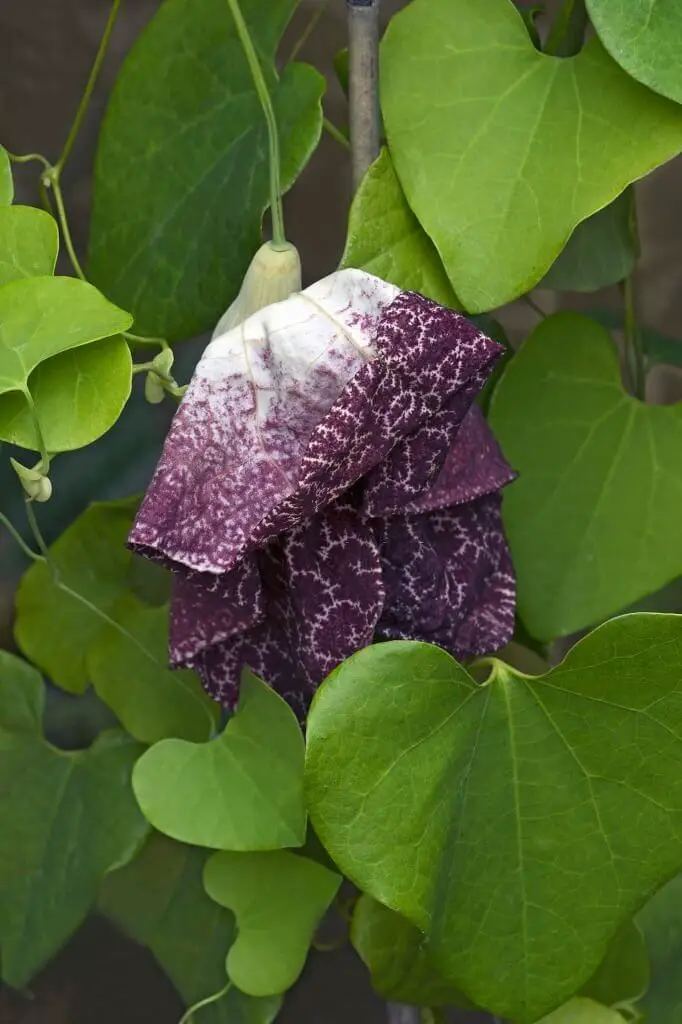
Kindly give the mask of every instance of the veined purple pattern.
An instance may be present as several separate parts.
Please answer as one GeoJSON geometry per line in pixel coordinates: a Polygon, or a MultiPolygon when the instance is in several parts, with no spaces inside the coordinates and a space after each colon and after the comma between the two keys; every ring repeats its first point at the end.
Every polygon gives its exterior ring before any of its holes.
{"type": "Polygon", "coordinates": [[[343,270],[254,316],[208,345],[171,428],[160,461],[130,536],[131,548],[165,564],[175,572],[171,617],[171,664],[197,669],[209,693],[231,708],[237,703],[241,670],[247,664],[303,713],[317,684],[341,661],[373,640],[416,639],[437,643],[458,657],[492,652],[505,644],[514,629],[515,579],[501,523],[499,489],[514,478],[474,400],[502,350],[462,315],[357,270],[343,270]]]}

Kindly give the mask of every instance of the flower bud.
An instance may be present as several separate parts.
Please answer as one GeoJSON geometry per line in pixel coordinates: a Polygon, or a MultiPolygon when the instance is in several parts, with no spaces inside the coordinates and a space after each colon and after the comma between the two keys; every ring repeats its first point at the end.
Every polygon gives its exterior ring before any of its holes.
{"type": "Polygon", "coordinates": [[[20,481],[23,489],[27,496],[34,501],[45,502],[51,498],[53,488],[49,477],[42,472],[41,463],[32,468],[24,466],[15,459],[10,458],[10,462],[20,481]]]}
{"type": "Polygon", "coordinates": [[[302,284],[300,259],[297,249],[288,242],[285,248],[277,248],[270,242],[266,242],[256,253],[245,275],[239,294],[217,324],[212,337],[216,338],[237,326],[249,317],[268,305],[285,300],[293,293],[301,290],[302,284]]]}
{"type": "Polygon", "coordinates": [[[160,377],[152,371],[146,373],[144,391],[146,401],[151,404],[159,404],[163,402],[165,395],[165,391],[163,383],[160,377]]]}

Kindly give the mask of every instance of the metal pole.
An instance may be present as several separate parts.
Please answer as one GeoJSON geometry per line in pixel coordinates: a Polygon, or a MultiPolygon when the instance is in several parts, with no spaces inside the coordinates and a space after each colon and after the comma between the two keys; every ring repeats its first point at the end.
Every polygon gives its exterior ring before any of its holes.
{"type": "Polygon", "coordinates": [[[356,190],[366,171],[378,156],[380,147],[378,80],[379,0],[347,0],[349,44],[349,112],[353,178],[353,188],[356,190]]]}

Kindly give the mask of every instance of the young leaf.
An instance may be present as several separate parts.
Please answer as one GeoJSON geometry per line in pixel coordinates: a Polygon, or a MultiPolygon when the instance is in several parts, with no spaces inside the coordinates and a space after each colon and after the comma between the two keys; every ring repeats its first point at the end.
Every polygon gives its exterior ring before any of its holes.
{"type": "Polygon", "coordinates": [[[0,286],[22,277],[41,276],[49,276],[53,274],[58,252],[58,227],[53,217],[41,210],[26,206],[0,206],[0,286]]]}
{"type": "MultiPolygon", "coordinates": [[[[266,123],[226,0],[170,0],[162,5],[133,48],[116,82],[102,132],[96,161],[89,274],[111,297],[133,311],[138,330],[173,339],[185,338],[211,328],[236,295],[251,258],[259,244],[262,214],[269,202],[266,123]]],[[[306,163],[318,141],[322,123],[320,101],[324,83],[320,75],[306,64],[289,65],[278,82],[274,66],[275,49],[298,0],[242,0],[241,7],[272,93],[281,141],[283,185],[289,188],[306,163]]]]}
{"type": "Polygon", "coordinates": [[[682,875],[677,875],[653,896],[637,915],[637,922],[644,935],[645,943],[651,962],[651,978],[648,990],[640,1002],[646,1016],[647,1024],[675,1024],[682,1019],[682,973],[679,968],[682,961],[682,875]]]}
{"type": "Polygon", "coordinates": [[[473,1008],[473,1004],[453,984],[443,977],[429,954],[423,933],[407,920],[364,893],[356,904],[352,921],[351,937],[354,948],[370,971],[373,988],[387,1000],[420,1006],[440,1007],[473,1008]]]}
{"type": "Polygon", "coordinates": [[[542,1019],[538,1024],[626,1024],[625,1018],[615,1010],[582,997],[573,999],[566,1004],[542,1019]]]}
{"type": "Polygon", "coordinates": [[[131,858],[146,834],[147,826],[136,805],[129,784],[131,768],[141,748],[123,733],[103,733],[89,750],[64,753],[46,743],[41,734],[43,691],[40,675],[20,660],[4,654],[0,658],[0,886],[0,940],[3,981],[22,988],[60,947],[85,917],[94,902],[101,879],[106,872],[131,858]],[[19,685],[24,691],[24,710],[17,714],[16,699],[19,685]]]}
{"type": "Polygon", "coordinates": [[[531,335],[507,366],[490,404],[490,422],[510,463],[520,476],[504,493],[503,513],[518,579],[518,608],[530,634],[542,640],[572,633],[603,619],[665,585],[682,571],[682,537],[675,516],[682,496],[682,465],[678,456],[682,439],[682,406],[648,406],[631,397],[622,387],[617,353],[607,332],[592,320],[566,311],[547,318],[531,335]]]}
{"type": "Polygon", "coordinates": [[[679,41],[682,34],[682,8],[677,0],[630,0],[615,4],[610,0],[586,0],[588,11],[603,44],[612,56],[631,76],[657,92],[678,102],[682,102],[682,70],[679,65],[679,41]]]}
{"type": "Polygon", "coordinates": [[[566,246],[538,286],[563,291],[596,291],[622,281],[632,273],[638,257],[638,243],[631,223],[632,201],[631,189],[627,189],[612,203],[577,226],[566,246]]]}
{"type": "Polygon", "coordinates": [[[453,18],[451,0],[416,0],[392,19],[382,44],[381,97],[390,151],[409,205],[437,247],[453,287],[466,309],[476,312],[502,305],[533,287],[554,262],[578,224],[616,198],[626,186],[682,150],[682,110],[630,79],[594,39],[574,58],[562,60],[537,52],[511,0],[460,0],[453,18]]]}
{"type": "Polygon", "coordinates": [[[171,671],[168,667],[168,608],[145,608],[133,596],[125,596],[115,606],[114,617],[128,635],[111,626],[104,626],[87,651],[87,672],[99,697],[113,710],[126,730],[141,742],[152,744],[170,736],[199,742],[209,739],[219,717],[220,709],[206,694],[195,674],[185,670],[171,671]]]}
{"type": "Polygon", "coordinates": [[[383,149],[379,157],[367,172],[356,194],[351,207],[345,251],[341,261],[341,267],[355,267],[388,281],[404,290],[418,292],[446,306],[459,309],[458,301],[450,284],[437,250],[410,209],[394,170],[388,149],[383,149]]]}
{"type": "MultiPolygon", "coordinates": [[[[225,958],[235,936],[234,917],[205,894],[202,879],[207,852],[171,840],[154,832],[143,849],[131,863],[106,877],[100,893],[99,909],[133,939],[149,948],[186,1003],[190,1005],[219,990],[225,983],[225,958]]],[[[201,1024],[271,1024],[280,1008],[279,998],[254,999],[233,988],[223,999],[201,1010],[201,1024]]]]}
{"type": "Polygon", "coordinates": [[[243,678],[239,706],[221,735],[209,742],[199,744],[177,739],[164,740],[147,751],[136,766],[132,785],[143,813],[159,831],[181,841],[211,848],[242,851],[275,849],[302,845],[305,840],[306,812],[303,797],[303,773],[304,745],[300,727],[291,709],[275,692],[247,671],[243,678]]]}
{"type": "Polygon", "coordinates": [[[241,990],[254,996],[266,996],[286,991],[295,983],[304,967],[309,947],[318,924],[334,898],[341,883],[341,877],[318,863],[287,851],[280,850],[268,852],[217,853],[207,862],[204,875],[206,890],[211,898],[234,912],[238,930],[237,939],[227,955],[227,974],[241,990]]]}
{"type": "Polygon", "coordinates": [[[424,933],[439,971],[476,1003],[506,1019],[529,1024],[577,991],[596,970],[616,932],[644,900],[676,870],[682,856],[682,616],[641,614],[610,621],[575,646],[559,666],[539,677],[521,676],[500,662],[486,685],[475,685],[468,673],[440,648],[407,642],[384,643],[363,650],[331,674],[318,693],[308,718],[307,796],[313,826],[340,869],[363,890],[408,919],[424,933]]]}
{"type": "Polygon", "coordinates": [[[5,206],[12,203],[14,196],[14,189],[12,172],[9,157],[4,147],[0,146],[0,205],[5,206]]]}
{"type": "MultiPolygon", "coordinates": [[[[57,587],[44,563],[36,563],[24,574],[17,594],[15,636],[20,649],[46,673],[55,684],[73,693],[83,693],[88,685],[86,658],[88,647],[106,623],[100,615],[57,587]]],[[[106,615],[110,615],[117,601],[128,592],[133,555],[124,547],[137,502],[132,499],[92,505],[63,533],[50,549],[52,559],[59,572],[61,581],[106,615]]]]}

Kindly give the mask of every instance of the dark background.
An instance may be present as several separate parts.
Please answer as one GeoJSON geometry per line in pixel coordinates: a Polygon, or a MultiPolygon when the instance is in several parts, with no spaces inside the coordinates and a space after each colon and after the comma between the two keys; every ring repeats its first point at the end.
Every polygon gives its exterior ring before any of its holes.
{"type": "MultiPolygon", "coordinates": [[[[13,152],[41,151],[53,160],[59,152],[81,95],[109,8],[107,0],[0,0],[0,141],[13,152]]],[[[120,936],[106,921],[96,918],[87,923],[33,985],[33,999],[0,990],[0,1024],[174,1024],[184,1011],[179,999],[149,954],[120,936]]],[[[114,497],[144,488],[173,409],[147,407],[139,394],[111,435],[84,453],[60,458],[54,468],[55,497],[45,524],[48,538],[56,536],[90,500],[114,497]]],[[[673,336],[681,336],[682,198],[680,162],[676,160],[637,187],[643,254],[638,278],[642,320],[673,336]]],[[[347,152],[325,134],[317,154],[286,200],[287,232],[300,249],[307,283],[334,270],[342,250],[351,189],[347,152]]],[[[312,954],[303,978],[287,998],[281,1024],[370,1024],[387,1019],[385,1007],[370,990],[365,971],[349,947],[337,953],[312,954]]],[[[93,153],[106,98],[120,63],[137,34],[159,5],[159,0],[128,0],[123,5],[94,101],[62,181],[76,246],[83,254],[87,237],[93,153]]],[[[286,57],[315,11],[323,8],[318,22],[299,55],[325,73],[330,83],[324,111],[338,126],[346,123],[345,99],[333,75],[332,58],[346,44],[344,0],[304,0],[281,47],[286,57]]],[[[13,547],[0,535],[0,646],[11,646],[11,595],[23,562],[13,547]]],[[[537,292],[535,297],[547,312],[559,306],[619,305],[617,290],[612,289],[596,298],[537,292]]],[[[519,302],[505,309],[502,318],[513,341],[519,341],[535,322],[532,312],[519,302]]],[[[651,399],[668,402],[679,396],[679,375],[663,369],[651,376],[651,399]]],[[[14,481],[0,462],[0,504],[9,514],[20,507],[14,481]]],[[[37,204],[34,166],[18,174],[17,201],[37,204]]],[[[176,363],[178,380],[186,380],[204,340],[184,345],[176,363]]],[[[68,740],[74,742],[90,728],[87,707],[81,722],[68,715],[68,740]]],[[[489,1016],[459,1014],[457,1024],[492,1024],[489,1016]]],[[[403,5],[403,0],[382,0],[382,20],[403,5]]],[[[55,732],[65,728],[57,706],[52,712],[55,732]]]]}

